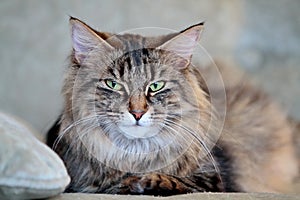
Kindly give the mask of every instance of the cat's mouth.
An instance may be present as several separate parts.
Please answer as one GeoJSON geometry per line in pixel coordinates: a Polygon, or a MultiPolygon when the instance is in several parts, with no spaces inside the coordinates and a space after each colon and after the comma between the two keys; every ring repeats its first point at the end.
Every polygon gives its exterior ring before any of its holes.
{"type": "Polygon", "coordinates": [[[150,113],[148,112],[141,117],[137,121],[129,112],[124,115],[122,120],[120,120],[118,124],[117,124],[119,128],[121,133],[129,139],[139,139],[152,137],[158,134],[159,132],[159,128],[156,128],[156,126],[152,121],[150,118],[150,113]]]}
{"type": "Polygon", "coordinates": [[[135,125],[132,126],[144,126],[138,121],[136,121],[135,125]]]}
{"type": "Polygon", "coordinates": [[[155,130],[157,129],[151,126],[144,126],[138,122],[136,124],[130,125],[125,125],[119,126],[120,129],[123,135],[124,135],[129,139],[137,139],[153,137],[153,136],[157,135],[159,130],[155,130]]]}

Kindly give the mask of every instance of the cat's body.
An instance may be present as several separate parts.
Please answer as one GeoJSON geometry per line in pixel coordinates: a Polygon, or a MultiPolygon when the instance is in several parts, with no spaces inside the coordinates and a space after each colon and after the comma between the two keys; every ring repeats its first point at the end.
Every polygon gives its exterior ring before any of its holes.
{"type": "Polygon", "coordinates": [[[235,81],[225,69],[220,68],[226,88],[213,84],[216,78],[208,67],[202,70],[189,63],[203,24],[196,25],[177,34],[149,38],[129,34],[113,36],[107,33],[99,33],[78,20],[71,18],[72,27],[73,51],[63,90],[65,101],[64,110],[60,118],[48,134],[48,143],[61,157],[65,163],[71,178],[71,183],[67,190],[71,192],[87,192],[100,193],[169,195],[193,192],[213,191],[218,192],[232,191],[253,192],[283,192],[288,191],[297,173],[297,163],[292,138],[292,132],[284,115],[270,99],[241,76],[234,77],[235,81]]]}

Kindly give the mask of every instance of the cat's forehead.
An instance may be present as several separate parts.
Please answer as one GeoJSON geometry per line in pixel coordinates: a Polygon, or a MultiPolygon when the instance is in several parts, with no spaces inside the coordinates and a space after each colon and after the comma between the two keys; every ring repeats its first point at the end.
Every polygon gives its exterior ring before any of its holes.
{"type": "MultiPolygon", "coordinates": [[[[161,66],[162,60],[161,56],[155,49],[147,48],[143,48],[143,46],[136,46],[141,47],[133,50],[129,49],[121,53],[122,55],[114,60],[110,66],[108,72],[118,79],[122,79],[124,81],[129,82],[142,81],[146,81],[152,77],[153,79],[156,73],[164,67],[161,66]]],[[[138,45],[140,44],[135,44],[138,45]]]]}
{"type": "Polygon", "coordinates": [[[126,33],[128,34],[111,34],[111,36],[105,40],[113,46],[128,52],[131,51],[139,49],[148,48],[155,48],[159,46],[169,39],[173,37],[174,37],[175,34],[171,34],[156,36],[148,37],[150,36],[145,36],[137,34],[132,34],[126,33]]]}

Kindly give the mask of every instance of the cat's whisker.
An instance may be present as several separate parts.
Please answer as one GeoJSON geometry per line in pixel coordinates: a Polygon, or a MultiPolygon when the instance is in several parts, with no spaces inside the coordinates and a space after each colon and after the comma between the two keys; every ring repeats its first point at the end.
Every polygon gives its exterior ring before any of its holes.
{"type": "MultiPolygon", "coordinates": [[[[77,141],[82,141],[82,139],[88,135],[92,130],[93,129],[99,127],[99,124],[97,123],[93,125],[94,124],[87,123],[88,127],[80,131],[80,134],[77,133],[77,136],[75,137],[74,138],[68,147],[67,151],[66,152],[67,155],[69,151],[73,146],[74,145],[81,143],[83,142],[79,142],[77,141]]],[[[101,125],[106,127],[107,124],[111,125],[113,123],[109,122],[104,122],[106,123],[102,123],[101,125]]],[[[104,127],[103,129],[105,129],[104,127]]]]}
{"type": "MultiPolygon", "coordinates": [[[[183,130],[187,133],[194,137],[200,144],[204,149],[204,151],[205,151],[212,162],[213,165],[217,173],[220,174],[220,171],[217,165],[215,160],[212,155],[209,149],[203,140],[194,133],[193,131],[186,127],[182,125],[180,125],[170,120],[165,119],[167,125],[169,122],[169,124],[177,127],[182,129],[183,130]]],[[[179,133],[178,135],[180,135],[179,133]]]]}
{"type": "Polygon", "coordinates": [[[89,118],[87,119],[85,118],[78,120],[71,124],[62,131],[61,131],[56,139],[53,144],[52,149],[54,149],[54,151],[57,147],[57,146],[61,140],[65,135],[65,134],[71,130],[74,126],[79,125],[85,121],[87,121],[91,119],[89,118]]]}
{"type": "MultiPolygon", "coordinates": [[[[182,118],[176,115],[172,115],[168,114],[166,119],[168,120],[173,119],[173,120],[170,120],[174,122],[174,119],[175,120],[181,123],[181,124],[186,122],[182,121],[182,118]]],[[[195,123],[200,126],[207,127],[206,122],[202,125],[201,121],[200,121],[196,118],[197,119],[192,118],[188,120],[190,121],[190,122],[194,120],[197,120],[193,123],[195,123]]],[[[207,134],[205,136],[207,142],[212,142],[210,143],[215,144],[215,139],[210,137],[210,136],[211,135],[207,134]]],[[[217,130],[221,127],[219,127],[215,124],[214,123],[210,123],[209,125],[209,129],[210,128],[214,130],[217,130]]],[[[214,118],[213,114],[212,117],[214,118]]],[[[185,126],[188,127],[188,125],[185,126]]],[[[209,114],[211,114],[210,112],[209,114]]],[[[213,118],[212,120],[214,120],[213,118]]]]}
{"type": "Polygon", "coordinates": [[[97,118],[98,117],[105,116],[104,114],[102,115],[97,114],[97,115],[90,116],[83,118],[80,119],[74,122],[68,126],[62,131],[59,134],[59,135],[54,142],[52,148],[53,149],[55,150],[56,149],[58,144],[67,132],[68,132],[73,128],[84,123],[86,123],[97,118]]]}
{"type": "Polygon", "coordinates": [[[79,144],[78,143],[78,141],[83,139],[82,138],[89,134],[91,129],[98,127],[98,125],[93,125],[95,126],[90,126],[86,131],[82,132],[75,137],[74,136],[74,140],[72,140],[72,141],[69,145],[67,151],[66,149],[66,154],[67,156],[70,150],[71,148],[72,150],[73,145],[79,144]]]}
{"type": "MultiPolygon", "coordinates": [[[[216,161],[215,160],[213,156],[210,152],[210,151],[202,140],[193,133],[191,132],[187,132],[190,134],[197,140],[204,149],[204,150],[207,154],[209,159],[211,160],[211,163],[213,166],[214,171],[216,172],[218,177],[222,184],[223,184],[222,178],[221,177],[221,173],[216,161]]],[[[166,124],[167,126],[166,127],[173,130],[173,131],[177,133],[176,137],[178,137],[178,136],[186,140],[186,138],[181,135],[178,131],[174,129],[167,125],[175,125],[174,124],[174,123],[171,123],[171,124],[167,122],[166,124]]],[[[203,173],[205,173],[205,171],[200,171],[203,173]]],[[[179,126],[178,126],[176,127],[183,128],[179,126]]],[[[177,125],[176,123],[175,126],[176,125],[177,125]]]]}

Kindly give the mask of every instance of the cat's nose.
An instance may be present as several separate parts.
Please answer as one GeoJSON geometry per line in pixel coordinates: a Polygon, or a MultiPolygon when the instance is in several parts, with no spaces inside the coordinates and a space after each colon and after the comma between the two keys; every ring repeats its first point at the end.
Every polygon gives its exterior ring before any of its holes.
{"type": "Polygon", "coordinates": [[[131,113],[136,120],[137,121],[139,121],[141,118],[146,112],[145,110],[130,110],[129,112],[131,113]]]}
{"type": "Polygon", "coordinates": [[[129,100],[129,105],[128,109],[129,113],[131,113],[136,120],[137,121],[139,121],[142,117],[147,111],[148,110],[148,106],[145,94],[139,91],[138,91],[132,95],[129,100]]]}

